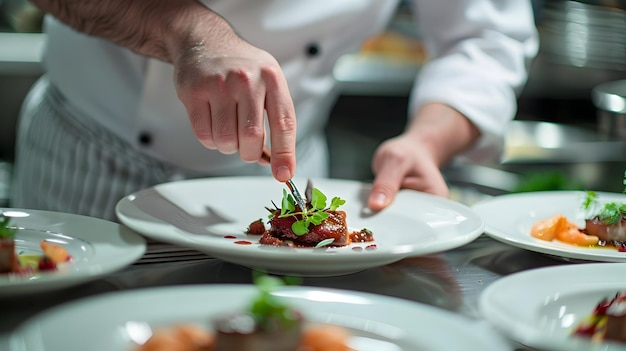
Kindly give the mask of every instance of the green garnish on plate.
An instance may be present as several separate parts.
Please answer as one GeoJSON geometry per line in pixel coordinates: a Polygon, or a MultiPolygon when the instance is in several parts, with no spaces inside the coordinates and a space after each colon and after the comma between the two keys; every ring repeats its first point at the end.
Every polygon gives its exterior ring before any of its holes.
{"type": "Polygon", "coordinates": [[[13,240],[15,237],[16,229],[14,228],[10,228],[9,226],[10,220],[11,222],[11,217],[5,216],[4,214],[0,214],[0,239],[4,239],[13,240]]]}
{"type": "MultiPolygon", "coordinates": [[[[308,233],[310,224],[316,225],[320,224],[329,217],[329,213],[326,211],[334,211],[346,202],[346,201],[338,197],[333,197],[329,206],[327,208],[327,196],[318,189],[313,187],[311,194],[311,198],[309,203],[312,207],[299,212],[295,212],[296,206],[293,196],[284,189],[283,190],[283,197],[281,203],[279,218],[291,217],[291,216],[299,218],[292,225],[292,230],[295,234],[300,236],[308,233]]],[[[275,215],[272,213],[271,217],[275,215]]]]}
{"type": "Polygon", "coordinates": [[[265,275],[259,275],[254,278],[254,283],[257,287],[259,291],[249,310],[250,313],[259,327],[266,331],[272,331],[273,328],[295,326],[298,320],[298,316],[294,314],[294,310],[280,300],[280,299],[272,293],[279,287],[288,284],[287,280],[284,281],[276,277],[265,275]],[[281,325],[275,325],[276,321],[281,325]]]}
{"type": "MultiPolygon", "coordinates": [[[[608,225],[612,225],[618,222],[621,218],[623,214],[626,214],[626,204],[619,202],[611,202],[604,204],[597,213],[596,215],[600,221],[604,224],[608,225]]],[[[594,209],[599,207],[598,198],[598,194],[593,191],[586,191],[586,195],[583,201],[582,205],[583,209],[589,211],[593,211],[594,209]]],[[[626,186],[626,173],[625,171],[623,183],[626,186]]],[[[626,188],[625,188],[623,192],[626,193],[626,188]]]]}

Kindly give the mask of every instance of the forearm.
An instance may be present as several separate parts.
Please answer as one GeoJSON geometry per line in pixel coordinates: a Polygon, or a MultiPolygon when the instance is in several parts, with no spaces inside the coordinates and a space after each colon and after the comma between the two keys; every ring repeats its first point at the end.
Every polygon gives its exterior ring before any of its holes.
{"type": "Polygon", "coordinates": [[[422,146],[427,148],[429,152],[434,158],[440,167],[444,165],[449,161],[457,154],[471,147],[480,135],[478,128],[474,125],[464,116],[458,111],[447,105],[440,103],[429,103],[424,105],[418,110],[414,114],[410,120],[407,128],[405,134],[418,141],[422,146]]]}
{"type": "Polygon", "coordinates": [[[226,21],[195,0],[143,0],[139,1],[123,0],[31,0],[41,10],[52,15],[73,28],[86,34],[103,38],[130,49],[140,54],[168,62],[175,62],[181,51],[191,49],[213,39],[218,43],[226,38],[236,36],[226,21]],[[201,29],[199,23],[203,24],[201,29]]]}

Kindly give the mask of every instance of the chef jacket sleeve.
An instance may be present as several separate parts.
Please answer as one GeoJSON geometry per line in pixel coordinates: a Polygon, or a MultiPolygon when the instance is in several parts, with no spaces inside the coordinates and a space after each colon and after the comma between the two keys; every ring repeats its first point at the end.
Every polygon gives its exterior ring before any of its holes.
{"type": "Polygon", "coordinates": [[[530,0],[414,0],[416,21],[429,57],[419,73],[411,93],[410,112],[429,102],[439,102],[447,104],[459,111],[475,124],[481,132],[481,139],[463,155],[475,161],[480,161],[495,157],[501,152],[504,133],[508,124],[514,117],[517,110],[517,97],[526,82],[530,63],[537,53],[539,41],[530,0]]]}

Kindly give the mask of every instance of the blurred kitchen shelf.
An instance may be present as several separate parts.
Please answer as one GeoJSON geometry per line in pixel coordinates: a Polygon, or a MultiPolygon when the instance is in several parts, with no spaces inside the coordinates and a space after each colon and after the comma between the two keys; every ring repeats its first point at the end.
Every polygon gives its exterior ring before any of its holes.
{"type": "Polygon", "coordinates": [[[43,68],[41,62],[41,56],[45,40],[45,35],[40,33],[0,33],[0,61],[0,74],[11,75],[17,75],[26,74],[30,75],[43,73],[43,68]]]}
{"type": "Polygon", "coordinates": [[[334,75],[339,85],[339,91],[345,95],[393,96],[408,96],[412,88],[416,76],[420,70],[421,64],[410,60],[397,59],[383,55],[366,55],[359,53],[347,54],[339,58],[334,68],[334,75]]]}

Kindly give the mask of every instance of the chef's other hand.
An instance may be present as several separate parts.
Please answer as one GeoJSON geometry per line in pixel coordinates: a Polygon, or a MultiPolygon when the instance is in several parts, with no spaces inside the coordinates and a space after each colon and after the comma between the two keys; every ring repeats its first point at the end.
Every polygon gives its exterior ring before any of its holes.
{"type": "Polygon", "coordinates": [[[379,211],[390,205],[400,188],[417,190],[444,197],[449,197],[449,190],[440,169],[446,163],[453,157],[473,144],[480,134],[477,128],[466,118],[456,110],[446,105],[438,103],[432,103],[424,106],[418,111],[403,134],[384,142],[377,148],[372,161],[372,167],[375,177],[368,201],[368,207],[375,211],[379,211]]]}
{"type": "Polygon", "coordinates": [[[271,159],[273,175],[278,181],[286,181],[292,178],[295,171],[296,115],[286,80],[276,59],[267,52],[250,44],[238,36],[222,18],[204,8],[204,15],[196,19],[172,57],[175,68],[175,83],[179,98],[186,107],[191,124],[197,138],[205,147],[229,154],[238,153],[242,161],[264,163],[261,157],[263,146],[266,140],[265,117],[266,111],[270,130],[271,159]]]}
{"type": "Polygon", "coordinates": [[[386,141],[378,147],[375,153],[372,166],[375,176],[368,202],[368,207],[375,211],[381,210],[390,204],[397,193],[401,188],[417,190],[445,197],[449,197],[449,190],[437,163],[432,154],[424,147],[407,135],[403,135],[386,141]]]}

